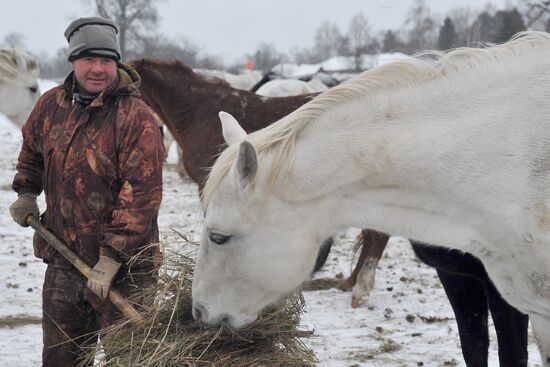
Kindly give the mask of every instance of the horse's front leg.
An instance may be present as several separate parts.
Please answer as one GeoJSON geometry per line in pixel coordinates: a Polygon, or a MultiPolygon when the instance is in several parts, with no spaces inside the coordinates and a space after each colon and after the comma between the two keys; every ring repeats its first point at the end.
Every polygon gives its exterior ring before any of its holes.
{"type": "Polygon", "coordinates": [[[501,296],[488,276],[484,282],[489,307],[497,334],[500,367],[526,367],[528,362],[527,344],[528,340],[528,316],[522,313],[506,302],[501,296]]]}
{"type": "MultiPolygon", "coordinates": [[[[488,366],[488,359],[489,337],[487,325],[488,313],[488,307],[484,287],[476,278],[446,271],[445,269],[436,268],[437,273],[454,312],[458,328],[462,352],[467,367],[484,367],[488,366]]],[[[501,366],[507,366],[502,360],[500,360],[501,366]]],[[[429,246],[424,249],[429,252],[429,246]]],[[[518,365],[514,367],[519,367],[522,365],[518,365]]]]}
{"type": "Polygon", "coordinates": [[[383,233],[364,228],[356,240],[356,246],[361,246],[361,250],[358,261],[350,276],[341,283],[339,287],[345,290],[352,289],[352,307],[355,308],[366,301],[370,293],[374,287],[376,270],[378,263],[387,244],[389,236],[383,233]]]}
{"type": "Polygon", "coordinates": [[[532,329],[536,340],[539,351],[540,351],[542,363],[544,367],[550,367],[550,318],[541,316],[536,314],[529,314],[529,318],[531,322],[532,329]]]}

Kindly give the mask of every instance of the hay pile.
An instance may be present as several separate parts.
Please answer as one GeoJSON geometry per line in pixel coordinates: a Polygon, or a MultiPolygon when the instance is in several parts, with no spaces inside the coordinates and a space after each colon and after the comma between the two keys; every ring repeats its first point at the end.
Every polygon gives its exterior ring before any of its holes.
{"type": "MultiPolygon", "coordinates": [[[[118,323],[106,329],[98,348],[109,353],[101,353],[94,359],[101,366],[163,367],[174,366],[222,366],[226,367],[267,366],[313,366],[316,361],[314,353],[305,346],[300,338],[312,336],[312,331],[299,330],[299,317],[305,304],[300,294],[290,298],[282,309],[267,311],[253,324],[237,331],[224,324],[218,327],[207,327],[204,323],[195,322],[192,317],[191,284],[194,262],[190,257],[183,255],[173,256],[163,265],[159,284],[146,294],[145,304],[154,306],[138,308],[144,319],[144,323],[134,324],[127,321],[118,323]]],[[[88,356],[88,361],[93,360],[96,350],[88,356]]]]}

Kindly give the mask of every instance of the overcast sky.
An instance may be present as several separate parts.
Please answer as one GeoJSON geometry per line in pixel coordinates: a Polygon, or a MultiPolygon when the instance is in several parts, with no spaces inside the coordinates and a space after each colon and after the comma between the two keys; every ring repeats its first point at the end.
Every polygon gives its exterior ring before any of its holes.
{"type": "MultiPolygon", "coordinates": [[[[160,20],[160,31],[171,38],[186,37],[194,44],[201,47],[204,52],[221,56],[226,64],[236,61],[246,53],[252,53],[261,42],[272,43],[277,50],[286,53],[293,47],[312,47],[315,30],[326,20],[336,23],[342,32],[346,31],[351,17],[360,11],[368,18],[374,31],[396,28],[402,25],[413,0],[196,0],[165,0],[158,5],[160,20]]],[[[60,48],[67,44],[63,36],[64,29],[76,17],[92,15],[92,7],[81,0],[0,0],[0,42],[4,40],[5,35],[14,32],[24,35],[24,44],[30,51],[37,54],[44,52],[51,56],[60,48]]],[[[479,10],[486,2],[482,0],[425,0],[434,15],[443,15],[453,8],[467,6],[479,10]]],[[[507,4],[515,4],[517,0],[490,0],[499,8],[507,4]]]]}

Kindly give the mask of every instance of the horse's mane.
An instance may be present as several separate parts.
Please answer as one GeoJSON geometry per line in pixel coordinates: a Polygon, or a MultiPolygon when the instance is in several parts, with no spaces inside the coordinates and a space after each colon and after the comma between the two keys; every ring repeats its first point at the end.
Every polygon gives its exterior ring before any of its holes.
{"type": "MultiPolygon", "coordinates": [[[[472,72],[486,65],[493,65],[497,62],[543,47],[550,48],[550,34],[543,32],[522,32],[513,37],[508,43],[484,48],[459,48],[447,52],[431,51],[418,54],[414,58],[396,61],[364,72],[358,76],[323,93],[297,110],[271,125],[248,136],[247,140],[254,145],[259,157],[270,152],[275,153],[268,186],[273,185],[282,165],[292,154],[297,134],[313,120],[341,105],[368,95],[415,85],[436,78],[442,78],[452,75],[472,72]]],[[[216,188],[227,174],[237,156],[238,146],[230,146],[220,157],[211,171],[202,195],[205,208],[216,188]]]]}
{"type": "Polygon", "coordinates": [[[129,65],[135,68],[140,68],[144,65],[151,64],[161,66],[176,67],[183,70],[187,73],[194,74],[193,70],[178,59],[168,59],[150,58],[146,57],[146,58],[135,59],[128,62],[129,65]]]}
{"type": "Polygon", "coordinates": [[[38,68],[38,64],[34,58],[17,49],[11,48],[0,48],[0,81],[30,87],[35,86],[39,71],[38,68]]]}
{"type": "Polygon", "coordinates": [[[196,72],[191,68],[178,59],[168,59],[146,58],[131,60],[128,64],[138,71],[144,68],[163,68],[169,69],[181,75],[186,75],[201,82],[218,85],[230,86],[231,85],[224,80],[214,77],[208,77],[196,72]]]}

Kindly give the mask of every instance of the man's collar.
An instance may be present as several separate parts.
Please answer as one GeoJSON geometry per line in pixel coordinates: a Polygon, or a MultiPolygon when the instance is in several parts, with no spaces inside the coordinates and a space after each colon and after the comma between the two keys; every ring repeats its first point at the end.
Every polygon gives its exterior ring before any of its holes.
{"type": "Polygon", "coordinates": [[[78,83],[73,72],[72,83],[72,92],[71,90],[72,97],[72,104],[78,103],[84,106],[87,106],[93,101],[100,95],[111,89],[118,84],[119,78],[118,74],[114,82],[104,90],[102,92],[94,94],[88,94],[78,83]]]}

